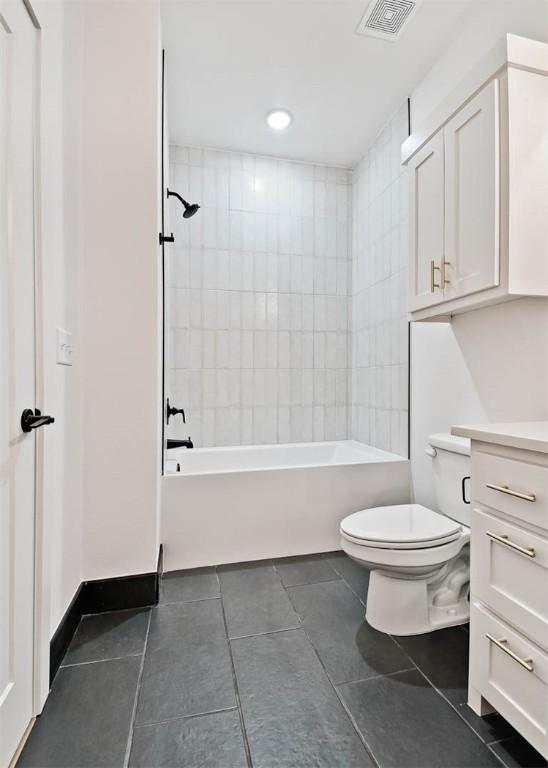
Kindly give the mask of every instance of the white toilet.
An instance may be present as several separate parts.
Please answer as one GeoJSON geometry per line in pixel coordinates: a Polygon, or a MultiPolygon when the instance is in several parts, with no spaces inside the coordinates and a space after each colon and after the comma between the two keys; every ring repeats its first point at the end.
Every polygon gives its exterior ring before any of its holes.
{"type": "Polygon", "coordinates": [[[421,634],[445,627],[465,623],[469,618],[469,572],[470,508],[469,504],[470,440],[446,434],[430,435],[426,452],[431,456],[437,512],[417,504],[408,504],[370,508],[349,515],[340,524],[341,548],[354,560],[371,570],[367,599],[366,618],[369,624],[380,631],[396,635],[421,634]]]}

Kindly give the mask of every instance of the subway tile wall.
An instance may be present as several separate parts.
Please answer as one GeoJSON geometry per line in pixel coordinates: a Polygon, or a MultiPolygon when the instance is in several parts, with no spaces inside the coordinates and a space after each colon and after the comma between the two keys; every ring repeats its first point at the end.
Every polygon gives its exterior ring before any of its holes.
{"type": "Polygon", "coordinates": [[[167,431],[171,437],[191,435],[197,447],[347,439],[349,432],[349,316],[351,213],[351,173],[345,170],[229,152],[174,146],[170,150],[170,187],[203,208],[190,220],[182,220],[180,202],[170,198],[169,216],[176,243],[166,250],[168,395],[173,405],[186,408],[187,426],[175,416],[167,431]]]}
{"type": "Polygon", "coordinates": [[[401,143],[407,136],[407,106],[406,102],[388,123],[366,155],[354,170],[352,192],[353,223],[351,292],[352,362],[350,437],[406,457],[408,450],[408,376],[407,263],[408,258],[407,189],[406,171],[400,164],[401,143]]]}

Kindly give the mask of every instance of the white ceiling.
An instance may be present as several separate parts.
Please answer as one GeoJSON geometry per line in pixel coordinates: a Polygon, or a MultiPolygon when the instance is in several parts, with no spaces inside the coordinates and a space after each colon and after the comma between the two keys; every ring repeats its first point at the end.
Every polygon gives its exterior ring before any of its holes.
{"type": "Polygon", "coordinates": [[[162,0],[163,41],[166,55],[168,120],[171,142],[263,154],[349,167],[355,166],[380,129],[458,33],[474,0],[423,0],[398,42],[389,42],[353,33],[370,0],[162,0]],[[285,132],[277,135],[265,126],[264,115],[273,107],[285,107],[293,113],[295,123],[285,132]]]}

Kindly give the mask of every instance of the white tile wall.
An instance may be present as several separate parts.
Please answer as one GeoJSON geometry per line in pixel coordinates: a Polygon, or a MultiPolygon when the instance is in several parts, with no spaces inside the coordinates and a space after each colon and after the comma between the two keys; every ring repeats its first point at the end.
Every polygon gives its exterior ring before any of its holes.
{"type": "Polygon", "coordinates": [[[407,134],[407,104],[404,104],[380,134],[376,141],[354,171],[352,189],[352,206],[353,210],[351,300],[352,356],[350,436],[357,440],[402,455],[407,455],[408,395],[407,252],[407,179],[405,170],[400,164],[400,147],[407,134]]]}
{"type": "Polygon", "coordinates": [[[170,218],[176,245],[170,248],[168,270],[168,395],[173,404],[186,409],[187,427],[183,427],[178,416],[169,426],[169,436],[191,436],[197,446],[227,445],[343,439],[348,436],[349,396],[349,321],[351,173],[344,170],[247,155],[186,147],[171,147],[170,186],[189,200],[203,205],[196,217],[183,221],[179,202],[170,199],[170,218]]]}

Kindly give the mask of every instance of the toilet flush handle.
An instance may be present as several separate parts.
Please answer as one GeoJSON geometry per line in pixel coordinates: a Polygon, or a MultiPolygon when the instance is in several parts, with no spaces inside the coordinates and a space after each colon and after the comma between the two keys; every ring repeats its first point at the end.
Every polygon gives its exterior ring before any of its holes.
{"type": "Polygon", "coordinates": [[[425,453],[429,456],[433,458],[436,457],[437,453],[436,449],[432,446],[428,445],[425,450],[425,453]]]}

